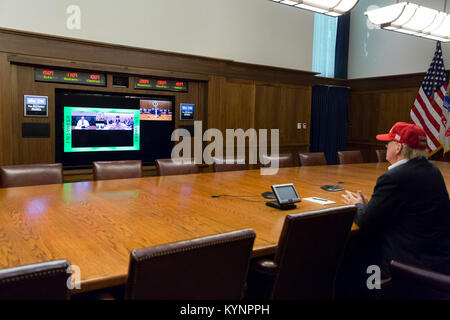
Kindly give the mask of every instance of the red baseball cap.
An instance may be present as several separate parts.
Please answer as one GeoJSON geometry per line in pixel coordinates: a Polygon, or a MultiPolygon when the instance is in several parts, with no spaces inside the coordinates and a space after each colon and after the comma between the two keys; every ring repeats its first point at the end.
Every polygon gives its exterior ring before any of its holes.
{"type": "Polygon", "coordinates": [[[376,139],[382,141],[395,141],[400,143],[405,144],[412,148],[417,149],[426,149],[427,145],[427,139],[426,134],[424,130],[418,126],[414,124],[402,122],[397,122],[391,129],[388,134],[380,134],[376,136],[376,139]]]}

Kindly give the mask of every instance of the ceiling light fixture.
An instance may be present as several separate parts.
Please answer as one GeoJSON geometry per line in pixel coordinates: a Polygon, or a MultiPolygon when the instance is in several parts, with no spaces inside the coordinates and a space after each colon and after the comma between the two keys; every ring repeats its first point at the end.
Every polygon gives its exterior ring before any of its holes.
{"type": "Polygon", "coordinates": [[[403,2],[380,8],[368,11],[364,13],[368,18],[370,22],[381,27],[383,29],[408,34],[439,41],[446,42],[450,41],[450,14],[445,13],[446,9],[447,0],[445,0],[443,12],[408,2],[403,2]]]}
{"type": "Polygon", "coordinates": [[[331,16],[339,16],[344,14],[349,11],[357,4],[358,0],[307,0],[303,1],[295,0],[271,0],[271,1],[295,7],[312,11],[319,13],[325,14],[331,16]]]}

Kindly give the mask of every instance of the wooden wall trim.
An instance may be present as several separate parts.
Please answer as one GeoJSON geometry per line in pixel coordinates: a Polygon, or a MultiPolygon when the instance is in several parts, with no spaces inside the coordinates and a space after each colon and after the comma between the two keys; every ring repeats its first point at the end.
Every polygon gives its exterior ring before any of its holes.
{"type": "Polygon", "coordinates": [[[310,143],[287,143],[280,145],[279,148],[283,148],[284,147],[288,148],[301,147],[309,147],[310,145],[310,143]]]}
{"type": "MultiPolygon", "coordinates": [[[[422,72],[420,73],[416,73],[396,75],[377,77],[365,78],[351,79],[346,81],[348,86],[350,87],[352,91],[368,91],[381,90],[385,91],[391,89],[395,90],[407,88],[419,88],[424,79],[426,72],[422,72]]],[[[450,76],[450,69],[446,71],[447,75],[447,80],[450,76]]]]}
{"type": "Polygon", "coordinates": [[[10,121],[12,112],[12,91],[11,87],[15,85],[12,83],[13,75],[4,54],[0,52],[0,164],[11,163],[14,155],[13,152],[14,142],[12,138],[11,129],[12,126],[10,121]]]}
{"type": "MultiPolygon", "coordinates": [[[[67,67],[72,63],[74,68],[83,67],[89,69],[93,66],[97,68],[101,66],[103,70],[121,73],[145,75],[149,73],[153,75],[207,81],[211,75],[230,77],[272,83],[286,83],[296,85],[317,85],[315,84],[346,86],[350,87],[352,91],[379,90],[419,87],[426,72],[398,75],[352,79],[348,80],[317,77],[317,73],[313,72],[238,62],[230,60],[154,50],[136,47],[85,40],[0,28],[0,51],[12,54],[11,61],[17,63],[28,63],[40,65],[47,65],[51,62],[56,62],[58,66],[67,67]],[[71,52],[71,61],[68,65],[59,60],[67,60],[67,51],[71,52]]],[[[450,70],[447,70],[447,76],[450,77],[450,70]]]]}
{"type": "Polygon", "coordinates": [[[60,59],[40,57],[25,55],[8,55],[8,61],[13,64],[48,67],[56,68],[57,67],[80,70],[108,72],[120,74],[139,75],[143,76],[148,75],[184,79],[189,80],[209,81],[209,76],[202,74],[168,71],[157,69],[151,69],[132,67],[96,63],[92,63],[65,59],[65,60],[60,59]]]}
{"type": "Polygon", "coordinates": [[[67,59],[67,53],[70,52],[70,59],[74,61],[125,67],[130,68],[142,68],[152,70],[163,70],[167,72],[175,72],[210,76],[213,75],[253,80],[309,85],[317,81],[314,76],[318,73],[312,72],[245,63],[178,53],[166,52],[120,45],[110,44],[34,33],[0,28],[0,45],[1,51],[11,54],[41,57],[52,59],[67,59]]]}

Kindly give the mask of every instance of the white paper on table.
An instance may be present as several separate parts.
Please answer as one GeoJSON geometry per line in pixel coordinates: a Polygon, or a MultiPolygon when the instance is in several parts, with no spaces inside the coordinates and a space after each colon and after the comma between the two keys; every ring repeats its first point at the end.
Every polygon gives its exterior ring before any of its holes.
{"type": "Polygon", "coordinates": [[[305,198],[301,199],[304,200],[320,204],[324,205],[331,204],[333,204],[337,202],[325,199],[318,197],[310,197],[309,198],[305,198]]]}

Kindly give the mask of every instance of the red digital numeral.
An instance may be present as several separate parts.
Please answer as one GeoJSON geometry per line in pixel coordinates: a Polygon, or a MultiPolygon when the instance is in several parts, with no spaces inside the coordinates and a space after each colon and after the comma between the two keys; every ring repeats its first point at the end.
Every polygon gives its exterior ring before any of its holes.
{"type": "Polygon", "coordinates": [[[54,71],[50,70],[43,70],[42,73],[44,75],[49,75],[53,76],[54,75],[54,71]]]}
{"type": "Polygon", "coordinates": [[[140,79],[139,82],[141,84],[149,84],[149,80],[147,79],[140,79]]]}
{"type": "Polygon", "coordinates": [[[157,83],[159,85],[166,85],[167,83],[167,81],[158,80],[157,83]]]}
{"type": "Polygon", "coordinates": [[[95,80],[100,80],[100,75],[91,74],[90,77],[90,79],[95,80]]]}
{"type": "Polygon", "coordinates": [[[176,86],[183,87],[184,86],[184,82],[176,82],[176,86]]]}
{"type": "Polygon", "coordinates": [[[72,78],[78,78],[78,73],[67,73],[67,77],[72,78]]]}

